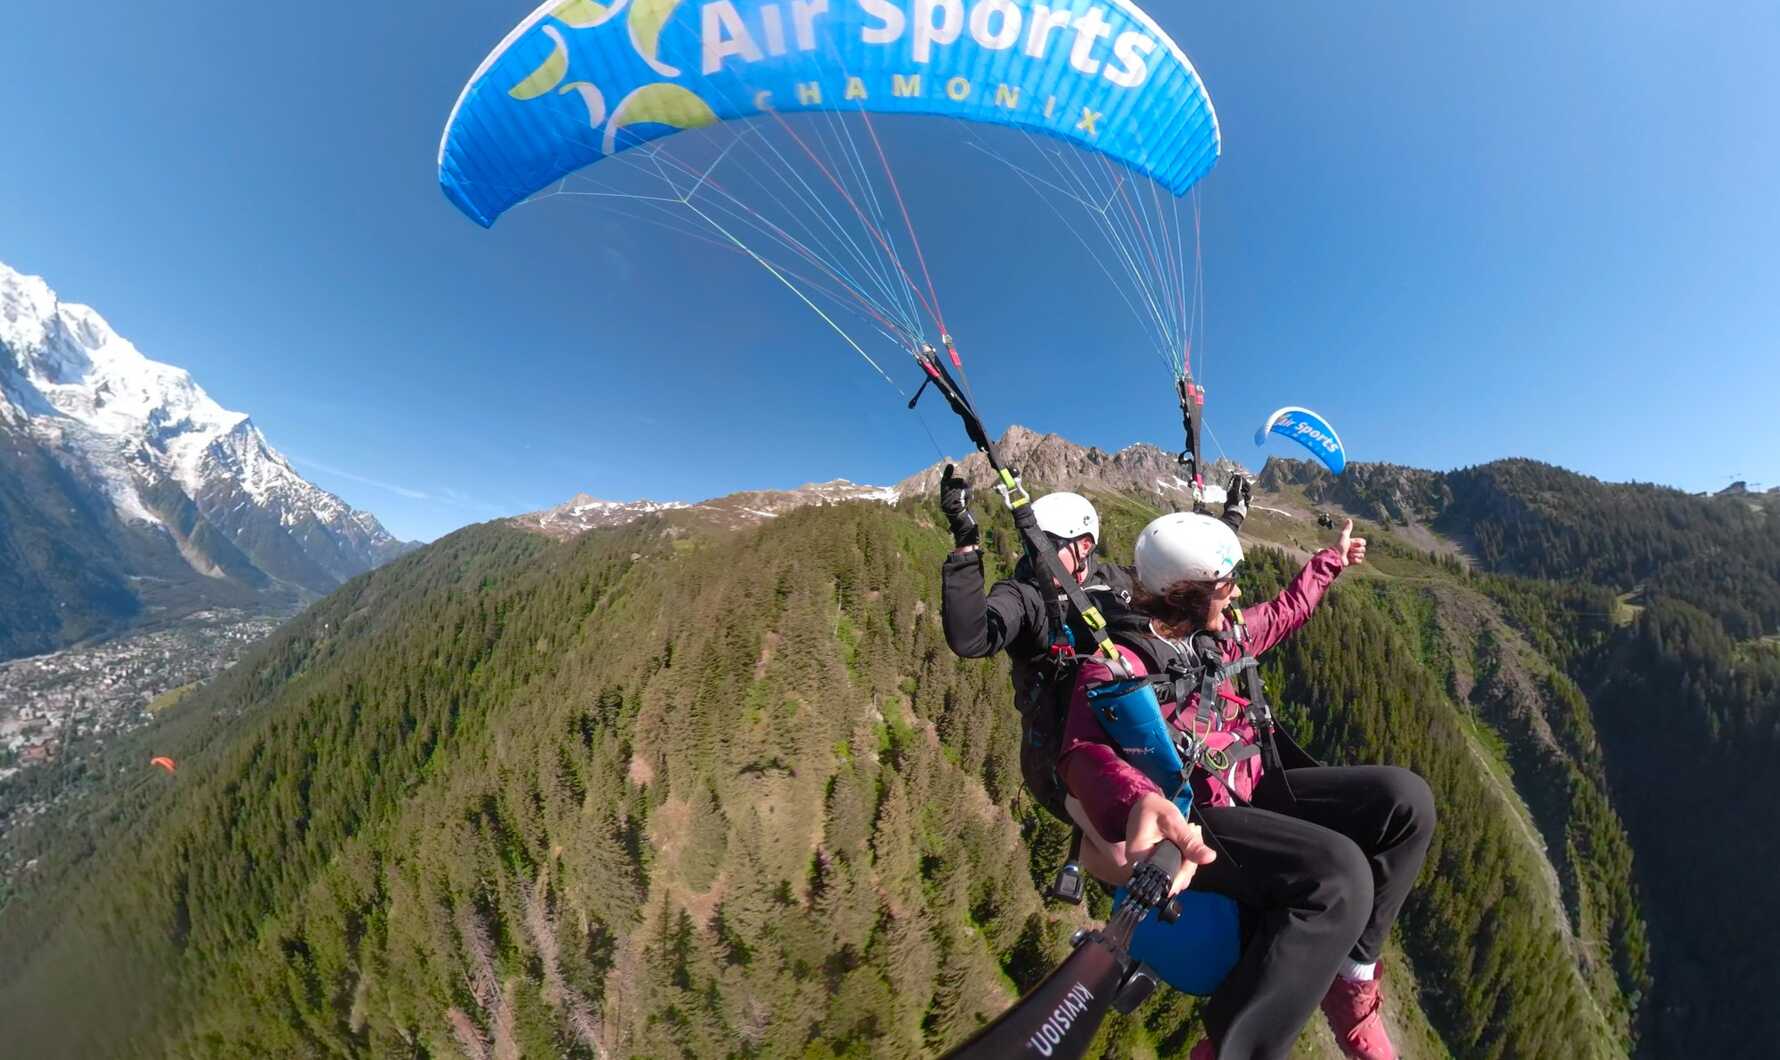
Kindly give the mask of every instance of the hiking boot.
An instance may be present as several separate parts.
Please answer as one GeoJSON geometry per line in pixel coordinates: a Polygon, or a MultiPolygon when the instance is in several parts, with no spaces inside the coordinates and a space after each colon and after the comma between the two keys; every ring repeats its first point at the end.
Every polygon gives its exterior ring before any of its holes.
{"type": "Polygon", "coordinates": [[[1188,1055],[1188,1060],[1216,1060],[1216,1053],[1214,1044],[1211,1039],[1205,1038],[1198,1042],[1190,1051],[1188,1055]]]}
{"type": "Polygon", "coordinates": [[[1321,1007],[1345,1056],[1357,1060],[1396,1060],[1396,1054],[1383,1023],[1379,975],[1368,981],[1353,981],[1337,976],[1322,1001],[1321,1007]]]}

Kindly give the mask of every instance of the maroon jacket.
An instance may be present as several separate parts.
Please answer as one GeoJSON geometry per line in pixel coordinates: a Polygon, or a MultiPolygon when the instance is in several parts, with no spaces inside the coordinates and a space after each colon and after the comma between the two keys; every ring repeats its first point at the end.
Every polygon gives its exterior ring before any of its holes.
{"type": "MultiPolygon", "coordinates": [[[[1081,802],[1096,830],[1109,842],[1123,842],[1130,809],[1144,794],[1159,791],[1153,783],[1118,754],[1087,702],[1086,689],[1114,676],[1102,660],[1086,656],[1081,663],[1072,697],[1058,772],[1071,794],[1081,802]]],[[[1255,657],[1265,653],[1307,622],[1326,591],[1343,568],[1342,558],[1333,548],[1317,552],[1277,598],[1242,610],[1248,630],[1247,651],[1255,657]]],[[[1174,725],[1184,730],[1190,725],[1199,694],[1194,693],[1185,708],[1175,713],[1174,725]]],[[[1260,759],[1254,756],[1240,765],[1250,785],[1259,776],[1260,759]]],[[[1224,730],[1249,741],[1255,735],[1244,718],[1224,730]]],[[[1121,646],[1120,650],[1135,676],[1148,673],[1135,654],[1121,646]]],[[[1227,681],[1218,690],[1221,699],[1238,704],[1245,703],[1227,681]]],[[[1244,649],[1232,642],[1225,646],[1225,662],[1240,658],[1244,649]]],[[[1230,800],[1220,784],[1213,788],[1213,804],[1228,804],[1230,800]]]]}

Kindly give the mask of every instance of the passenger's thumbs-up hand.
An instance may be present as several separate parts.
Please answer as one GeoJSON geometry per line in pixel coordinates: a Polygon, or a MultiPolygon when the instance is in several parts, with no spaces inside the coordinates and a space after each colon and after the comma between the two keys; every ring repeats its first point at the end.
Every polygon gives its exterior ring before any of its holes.
{"type": "Polygon", "coordinates": [[[1352,519],[1346,519],[1336,548],[1342,559],[1344,566],[1356,565],[1364,562],[1367,548],[1366,538],[1353,536],[1354,523],[1352,519]]]}

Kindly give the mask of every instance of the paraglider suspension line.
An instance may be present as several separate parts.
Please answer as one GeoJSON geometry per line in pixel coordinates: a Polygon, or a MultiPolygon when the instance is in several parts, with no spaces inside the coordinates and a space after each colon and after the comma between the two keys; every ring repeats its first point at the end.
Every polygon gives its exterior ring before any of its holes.
{"type": "Polygon", "coordinates": [[[758,254],[708,214],[689,201],[684,201],[687,207],[734,243],[790,290],[838,334],[881,376],[895,387],[895,382],[873,358],[842,328],[795,284],[790,281],[779,269],[758,254]]]}

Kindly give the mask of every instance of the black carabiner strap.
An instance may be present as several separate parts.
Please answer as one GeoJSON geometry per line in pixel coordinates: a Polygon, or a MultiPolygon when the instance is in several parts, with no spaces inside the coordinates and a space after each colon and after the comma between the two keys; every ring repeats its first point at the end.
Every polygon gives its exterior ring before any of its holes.
{"type": "Polygon", "coordinates": [[[1204,489],[1201,436],[1205,390],[1193,382],[1190,369],[1183,367],[1181,375],[1177,381],[1177,394],[1181,410],[1185,447],[1179,455],[1179,462],[1188,472],[1188,479],[1192,484],[1195,511],[1203,513],[1206,509],[1203,501],[1204,489]]]}
{"type": "Polygon", "coordinates": [[[932,385],[946,400],[961,422],[974,445],[983,453],[1000,480],[997,489],[1007,503],[1026,550],[1040,578],[1041,591],[1050,600],[1055,594],[1041,587],[1044,580],[1058,586],[1095,641],[1097,649],[1117,677],[1129,677],[1130,671],[1107,632],[1107,620],[1072,576],[1063,570],[1048,536],[1040,528],[1031,507],[1031,499],[1016,473],[1003,466],[976,410],[957,385],[932,346],[923,346],[915,357],[928,377],[908,404],[912,410],[927,386],[932,385]]]}

